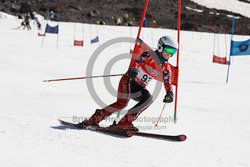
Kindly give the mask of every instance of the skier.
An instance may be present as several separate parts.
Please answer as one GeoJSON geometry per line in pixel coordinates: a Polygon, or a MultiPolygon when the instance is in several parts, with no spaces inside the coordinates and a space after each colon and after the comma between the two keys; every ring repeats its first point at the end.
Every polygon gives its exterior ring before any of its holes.
{"type": "Polygon", "coordinates": [[[36,16],[34,19],[34,24],[38,25],[37,26],[37,29],[40,30],[41,30],[41,24],[36,16]]]}
{"type": "Polygon", "coordinates": [[[178,48],[178,44],[176,40],[169,36],[164,36],[159,39],[158,43],[157,50],[153,51],[146,51],[140,55],[140,56],[130,68],[127,73],[123,75],[119,82],[117,100],[116,102],[102,109],[97,109],[93,115],[87,120],[85,120],[81,123],[85,126],[97,126],[101,121],[115,112],[121,110],[126,107],[130,99],[132,99],[138,102],[133,108],[129,109],[127,113],[118,123],[113,125],[117,128],[133,130],[134,132],[139,130],[131,123],[137,119],[137,118],[146,108],[150,106],[153,101],[153,98],[149,91],[146,88],[146,87],[151,79],[155,79],[163,82],[166,92],[166,94],[163,100],[164,103],[169,103],[173,102],[173,94],[171,82],[171,71],[170,66],[168,62],[169,58],[173,56],[178,48]]]}
{"type": "Polygon", "coordinates": [[[23,28],[24,30],[27,26],[27,30],[31,30],[30,21],[30,17],[27,13],[24,18],[24,20],[22,24],[24,26],[23,28]]]}

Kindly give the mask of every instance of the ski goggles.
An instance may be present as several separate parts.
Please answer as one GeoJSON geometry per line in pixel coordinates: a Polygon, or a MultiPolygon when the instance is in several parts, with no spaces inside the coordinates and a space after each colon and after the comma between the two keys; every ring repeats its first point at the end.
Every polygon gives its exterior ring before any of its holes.
{"type": "Polygon", "coordinates": [[[170,47],[165,47],[164,49],[167,54],[175,55],[174,54],[176,53],[177,49],[170,47]]]}

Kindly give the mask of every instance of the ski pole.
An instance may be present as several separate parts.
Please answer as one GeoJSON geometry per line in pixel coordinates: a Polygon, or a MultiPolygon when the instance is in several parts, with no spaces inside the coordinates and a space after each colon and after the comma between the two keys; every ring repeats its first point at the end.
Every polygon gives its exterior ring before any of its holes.
{"type": "Polygon", "coordinates": [[[112,75],[106,75],[92,76],[80,77],[68,78],[54,79],[47,80],[43,80],[43,82],[49,82],[60,81],[71,80],[75,80],[86,79],[93,78],[108,77],[121,76],[125,74],[114,74],[112,75]]]}
{"type": "Polygon", "coordinates": [[[164,103],[163,107],[161,112],[155,125],[155,127],[157,127],[160,119],[161,119],[162,114],[164,110],[166,103],[164,103]]]}

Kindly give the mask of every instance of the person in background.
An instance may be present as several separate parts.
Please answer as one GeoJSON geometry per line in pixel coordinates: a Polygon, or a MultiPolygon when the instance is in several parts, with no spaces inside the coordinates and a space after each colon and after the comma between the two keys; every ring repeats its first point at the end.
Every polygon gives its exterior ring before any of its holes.
{"type": "Polygon", "coordinates": [[[24,19],[22,23],[21,24],[23,27],[23,29],[27,28],[27,30],[31,30],[30,22],[30,18],[28,14],[27,13],[24,17],[24,19]]]}
{"type": "Polygon", "coordinates": [[[34,22],[37,26],[37,29],[40,30],[41,30],[41,24],[38,19],[37,17],[34,18],[34,22]]]}
{"type": "Polygon", "coordinates": [[[143,23],[143,27],[149,27],[149,23],[148,18],[145,17],[143,23]]]}
{"type": "Polygon", "coordinates": [[[49,20],[53,21],[54,19],[54,13],[51,9],[51,11],[49,11],[48,16],[49,20]]]}

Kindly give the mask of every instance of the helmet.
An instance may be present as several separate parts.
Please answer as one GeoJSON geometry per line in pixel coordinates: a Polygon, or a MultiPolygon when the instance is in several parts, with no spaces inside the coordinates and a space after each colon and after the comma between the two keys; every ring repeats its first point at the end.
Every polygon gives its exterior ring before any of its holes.
{"type": "Polygon", "coordinates": [[[177,51],[178,47],[178,42],[173,38],[169,36],[164,36],[160,38],[158,42],[157,49],[161,54],[162,52],[166,47],[170,47],[176,49],[177,51]]]}

